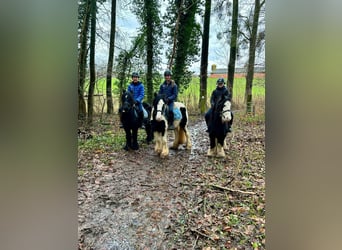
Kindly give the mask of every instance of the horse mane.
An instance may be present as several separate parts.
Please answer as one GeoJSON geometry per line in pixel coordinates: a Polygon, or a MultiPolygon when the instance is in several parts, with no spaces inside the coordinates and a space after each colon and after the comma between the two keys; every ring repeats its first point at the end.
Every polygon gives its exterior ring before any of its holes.
{"type": "Polygon", "coordinates": [[[133,95],[133,93],[129,91],[125,90],[124,90],[121,96],[122,104],[125,98],[126,93],[128,96],[129,94],[129,100],[132,101],[134,100],[133,95]]]}
{"type": "Polygon", "coordinates": [[[157,105],[161,98],[164,102],[165,104],[165,98],[166,98],[165,94],[159,94],[155,93],[155,97],[153,101],[153,107],[157,108],[156,107],[157,105]]]}

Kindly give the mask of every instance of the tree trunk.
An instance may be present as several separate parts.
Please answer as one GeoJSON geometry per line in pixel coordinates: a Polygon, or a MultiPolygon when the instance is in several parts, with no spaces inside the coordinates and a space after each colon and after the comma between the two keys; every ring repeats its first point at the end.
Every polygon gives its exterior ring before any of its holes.
{"type": "Polygon", "coordinates": [[[172,51],[168,65],[168,68],[171,69],[172,69],[173,61],[175,56],[177,44],[177,40],[179,27],[181,12],[183,8],[183,4],[184,0],[181,0],[178,10],[178,14],[177,19],[175,25],[175,27],[173,39],[173,44],[172,51]]]}
{"type": "Polygon", "coordinates": [[[154,52],[153,47],[154,49],[153,43],[154,41],[153,36],[154,26],[153,15],[148,12],[152,9],[151,3],[152,4],[154,3],[153,2],[149,0],[145,0],[146,12],[146,44],[147,64],[146,84],[147,88],[147,101],[152,104],[153,96],[153,54],[154,52]]]}
{"type": "Polygon", "coordinates": [[[86,118],[86,104],[85,102],[83,92],[84,94],[84,89],[86,70],[87,47],[87,37],[89,28],[90,10],[90,6],[89,1],[87,1],[83,18],[81,32],[80,30],[79,42],[80,46],[79,50],[78,65],[78,119],[83,120],[87,119],[86,118]]]}
{"type": "Polygon", "coordinates": [[[253,104],[252,99],[252,85],[254,74],[255,53],[256,49],[257,32],[259,19],[260,10],[265,1],[264,0],[261,4],[259,0],[255,0],[254,14],[253,18],[252,31],[250,39],[249,54],[246,79],[246,93],[245,97],[246,105],[246,113],[252,113],[252,108],[253,104]]]}
{"type": "Polygon", "coordinates": [[[87,121],[89,125],[91,125],[93,121],[94,100],[95,79],[95,45],[96,25],[96,0],[91,0],[91,22],[90,43],[90,55],[89,60],[90,80],[88,96],[88,119],[87,121]]]}
{"type": "Polygon", "coordinates": [[[238,0],[233,0],[233,7],[232,24],[231,29],[232,29],[230,45],[230,54],[228,68],[228,79],[227,81],[228,87],[229,92],[230,90],[231,98],[233,98],[233,90],[234,82],[235,70],[235,66],[237,50],[237,43],[238,23],[238,16],[239,4],[238,0]]]}
{"type": "Polygon", "coordinates": [[[108,115],[113,113],[113,109],[112,88],[112,74],[113,64],[114,52],[115,38],[116,18],[116,0],[112,0],[111,13],[111,24],[110,37],[109,52],[107,69],[106,82],[106,91],[107,107],[107,111],[108,115]]]}
{"type": "Polygon", "coordinates": [[[204,114],[207,108],[206,106],[207,98],[207,78],[208,56],[209,40],[210,26],[210,22],[211,4],[211,0],[206,0],[205,3],[205,8],[204,23],[202,41],[201,63],[200,71],[200,101],[199,99],[200,113],[204,114]]]}

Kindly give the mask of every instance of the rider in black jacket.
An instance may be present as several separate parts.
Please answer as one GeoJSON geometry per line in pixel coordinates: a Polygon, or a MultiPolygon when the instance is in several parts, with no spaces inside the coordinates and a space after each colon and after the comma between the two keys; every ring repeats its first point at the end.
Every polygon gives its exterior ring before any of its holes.
{"type": "MultiPolygon", "coordinates": [[[[224,79],[223,78],[219,78],[217,81],[217,86],[215,90],[213,91],[210,99],[211,107],[207,112],[205,115],[205,118],[207,126],[208,126],[208,122],[211,115],[212,110],[215,104],[219,99],[224,98],[229,100],[230,102],[231,100],[231,96],[228,90],[225,85],[224,79]]],[[[231,128],[233,121],[233,113],[231,113],[232,117],[228,124],[228,132],[231,132],[231,128]]],[[[206,132],[209,132],[208,128],[206,132]]]]}

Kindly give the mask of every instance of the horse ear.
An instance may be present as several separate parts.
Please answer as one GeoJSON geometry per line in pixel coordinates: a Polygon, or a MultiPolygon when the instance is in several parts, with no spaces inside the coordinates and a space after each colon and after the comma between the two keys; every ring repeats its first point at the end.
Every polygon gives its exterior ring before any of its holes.
{"type": "Polygon", "coordinates": [[[157,92],[154,92],[154,97],[158,96],[157,95],[157,92]]]}

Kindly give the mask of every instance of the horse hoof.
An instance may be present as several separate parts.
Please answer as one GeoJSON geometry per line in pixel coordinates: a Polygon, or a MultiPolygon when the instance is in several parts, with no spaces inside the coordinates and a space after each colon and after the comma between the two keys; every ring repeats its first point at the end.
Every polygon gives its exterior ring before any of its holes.
{"type": "Polygon", "coordinates": [[[126,145],[127,146],[123,147],[124,150],[129,151],[129,147],[126,145]]]}
{"type": "Polygon", "coordinates": [[[133,150],[138,150],[139,148],[139,146],[137,145],[133,146],[132,147],[133,150]]]}
{"type": "Polygon", "coordinates": [[[216,150],[214,147],[213,149],[209,149],[207,153],[207,156],[212,157],[216,156],[216,150]]]}

